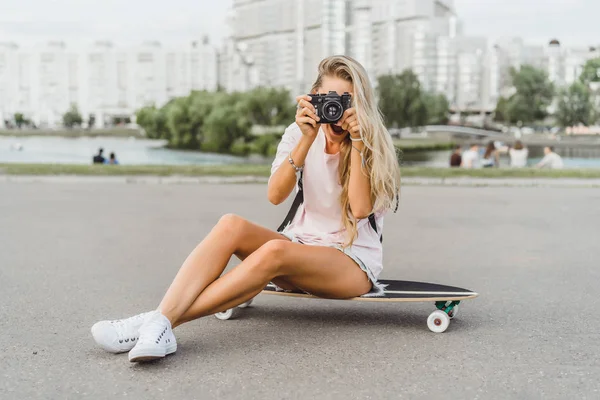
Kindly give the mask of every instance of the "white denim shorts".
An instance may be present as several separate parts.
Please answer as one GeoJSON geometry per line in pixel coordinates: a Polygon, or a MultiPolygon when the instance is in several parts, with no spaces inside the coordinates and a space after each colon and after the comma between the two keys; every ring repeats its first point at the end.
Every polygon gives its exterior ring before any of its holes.
{"type": "MultiPolygon", "coordinates": [[[[337,245],[332,245],[328,247],[335,248],[342,252],[353,260],[359,267],[367,276],[372,285],[371,290],[367,293],[360,297],[379,297],[384,295],[384,290],[386,285],[379,283],[370,269],[359,257],[354,254],[350,248],[345,248],[341,246],[337,245]]],[[[280,232],[280,234],[287,238],[294,243],[305,244],[299,240],[292,234],[285,232],[280,232]]],[[[277,291],[288,291],[281,288],[274,284],[277,291]]]]}

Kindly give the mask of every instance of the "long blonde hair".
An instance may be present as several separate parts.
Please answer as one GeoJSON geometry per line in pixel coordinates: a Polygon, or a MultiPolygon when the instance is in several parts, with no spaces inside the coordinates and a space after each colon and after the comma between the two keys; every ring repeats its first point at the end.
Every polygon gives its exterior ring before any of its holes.
{"type": "MultiPolygon", "coordinates": [[[[337,55],[326,58],[319,64],[317,78],[312,87],[312,93],[316,93],[321,88],[324,76],[335,77],[345,80],[353,85],[352,104],[356,111],[356,115],[359,123],[364,144],[363,155],[365,163],[361,171],[370,177],[371,197],[374,212],[390,209],[395,206],[400,187],[400,171],[396,151],[391,138],[384,124],[382,115],[376,103],[375,92],[369,80],[367,72],[360,63],[350,57],[337,55]]],[[[351,139],[347,137],[341,145],[340,152],[339,178],[342,189],[341,197],[342,223],[349,235],[349,240],[346,245],[350,246],[357,236],[357,222],[351,211],[348,192],[350,173],[351,139]]]]}

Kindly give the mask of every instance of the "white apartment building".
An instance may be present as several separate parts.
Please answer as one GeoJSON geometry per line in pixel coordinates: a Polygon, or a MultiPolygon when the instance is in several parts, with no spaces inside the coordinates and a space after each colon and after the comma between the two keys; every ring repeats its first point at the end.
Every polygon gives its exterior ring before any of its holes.
{"type": "MultiPolygon", "coordinates": [[[[19,63],[18,47],[15,43],[0,43],[0,110],[10,110],[14,103],[19,104],[22,94],[20,90],[20,82],[25,71],[21,67],[26,63],[19,63]]],[[[0,127],[4,126],[4,118],[0,118],[0,127]]]]}
{"type": "Polygon", "coordinates": [[[576,48],[568,48],[562,47],[559,41],[555,39],[551,40],[546,46],[540,45],[528,45],[520,38],[505,38],[499,40],[489,51],[488,63],[486,67],[489,71],[489,99],[488,104],[495,105],[500,96],[510,96],[512,92],[509,72],[511,67],[519,68],[523,65],[528,64],[546,71],[550,80],[558,89],[570,85],[578,79],[586,62],[590,59],[600,57],[599,49],[594,47],[576,48]]]}
{"type": "Polygon", "coordinates": [[[486,79],[489,72],[487,68],[487,39],[482,37],[470,37],[462,36],[455,39],[456,65],[456,77],[455,98],[449,98],[454,107],[458,111],[466,110],[475,111],[480,111],[489,107],[488,101],[489,97],[488,94],[489,90],[486,79]]]}
{"type": "Polygon", "coordinates": [[[215,90],[219,85],[229,91],[244,91],[259,86],[287,87],[294,94],[307,92],[315,79],[318,64],[324,57],[335,54],[348,54],[364,65],[375,84],[377,77],[386,74],[398,74],[409,68],[417,74],[424,90],[446,94],[455,111],[493,111],[500,96],[511,96],[510,68],[530,64],[547,71],[551,80],[559,87],[574,83],[587,59],[600,56],[598,48],[563,48],[556,39],[545,46],[529,46],[521,38],[509,37],[490,43],[484,38],[464,36],[451,0],[234,0],[224,25],[227,30],[221,52],[217,53],[207,38],[189,43],[166,45],[159,42],[150,42],[128,47],[101,41],[77,49],[62,42],[51,42],[29,48],[13,43],[0,43],[0,127],[19,111],[38,125],[59,125],[71,104],[77,104],[85,120],[92,114],[96,116],[96,125],[101,126],[115,117],[131,116],[137,109],[149,104],[162,105],[174,97],[187,95],[191,90],[215,90]]]}
{"type": "Polygon", "coordinates": [[[457,23],[452,0],[380,0],[371,2],[371,13],[373,44],[373,55],[372,64],[375,77],[386,74],[398,74],[407,69],[412,69],[416,74],[425,90],[435,91],[437,85],[438,75],[438,45],[445,45],[438,40],[443,37],[452,38],[457,35],[457,23]]]}
{"type": "Polygon", "coordinates": [[[174,97],[187,95],[192,90],[217,90],[217,51],[205,37],[203,40],[176,46],[165,46],[158,42],[148,42],[134,47],[121,47],[109,42],[97,42],[84,47],[72,48],[62,42],[52,42],[37,46],[22,48],[13,43],[0,43],[0,126],[4,125],[4,120],[12,120],[15,113],[21,112],[38,126],[56,126],[62,124],[62,117],[72,104],[77,105],[85,121],[93,114],[96,118],[96,126],[102,126],[114,117],[130,117],[137,109],[150,104],[162,105],[174,97]]]}
{"type": "Polygon", "coordinates": [[[563,58],[564,74],[564,84],[570,85],[579,78],[586,62],[591,59],[600,57],[600,47],[584,47],[582,48],[567,48],[561,52],[563,58]]]}
{"type": "Polygon", "coordinates": [[[345,52],[347,47],[346,29],[348,0],[303,0],[291,2],[287,0],[234,0],[232,9],[227,21],[229,31],[221,54],[220,71],[223,86],[229,91],[246,90],[256,86],[281,86],[296,90],[305,91],[314,77],[318,63],[325,55],[345,52]]]}
{"type": "Polygon", "coordinates": [[[437,41],[439,37],[456,35],[456,25],[452,0],[300,0],[292,2],[285,0],[235,0],[227,22],[229,30],[223,50],[220,68],[223,86],[228,90],[243,90],[257,86],[284,86],[298,93],[307,91],[316,76],[316,69],[320,60],[327,56],[335,54],[347,54],[361,62],[374,78],[382,74],[399,73],[410,67],[416,72],[427,90],[435,90],[437,65],[437,41]]]}

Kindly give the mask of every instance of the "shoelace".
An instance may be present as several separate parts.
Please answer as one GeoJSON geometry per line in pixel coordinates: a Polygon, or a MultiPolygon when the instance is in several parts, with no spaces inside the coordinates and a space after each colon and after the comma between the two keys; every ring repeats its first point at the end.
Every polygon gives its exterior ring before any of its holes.
{"type": "Polygon", "coordinates": [[[137,341],[137,334],[134,332],[132,332],[132,325],[139,324],[143,323],[144,318],[150,313],[142,313],[144,314],[139,314],[124,320],[116,320],[110,321],[117,335],[120,344],[124,343],[133,342],[137,341]]]}
{"type": "Polygon", "coordinates": [[[159,344],[160,341],[166,333],[168,328],[162,320],[158,318],[151,318],[144,323],[143,329],[140,330],[140,336],[138,340],[139,343],[152,343],[159,344]]]}

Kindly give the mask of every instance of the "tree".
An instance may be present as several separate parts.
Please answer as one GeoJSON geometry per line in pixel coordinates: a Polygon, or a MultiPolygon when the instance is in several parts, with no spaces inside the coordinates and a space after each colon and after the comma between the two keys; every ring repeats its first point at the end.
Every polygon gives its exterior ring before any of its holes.
{"type": "Polygon", "coordinates": [[[517,91],[509,98],[507,106],[507,116],[509,121],[513,123],[519,122],[526,123],[532,122],[543,119],[547,116],[547,110],[553,99],[554,95],[554,86],[549,80],[546,72],[529,65],[524,65],[518,70],[512,67],[510,73],[513,85],[517,91]]]}
{"type": "Polygon", "coordinates": [[[445,95],[443,94],[423,93],[422,97],[422,101],[426,108],[427,112],[427,124],[436,125],[447,124],[448,120],[449,107],[449,102],[445,95]]]}
{"type": "Polygon", "coordinates": [[[570,87],[561,91],[559,95],[558,106],[556,118],[562,127],[566,127],[575,126],[581,124],[588,126],[594,123],[593,119],[593,106],[590,89],[583,82],[574,82],[570,87]]]}
{"type": "Polygon", "coordinates": [[[190,115],[191,123],[193,128],[197,133],[199,143],[203,143],[205,140],[204,127],[206,120],[216,106],[228,96],[225,92],[196,91],[191,93],[190,115]]]}
{"type": "Polygon", "coordinates": [[[421,126],[427,123],[427,108],[423,101],[420,84],[417,76],[410,70],[405,70],[401,75],[389,75],[378,77],[379,107],[383,114],[387,127],[396,127],[421,126]]]}
{"type": "Polygon", "coordinates": [[[545,117],[546,114],[538,113],[536,118],[535,110],[531,108],[533,107],[530,102],[523,96],[515,94],[509,98],[506,109],[506,114],[508,118],[508,122],[512,124],[525,123],[532,122],[538,119],[545,117]]]}
{"type": "Polygon", "coordinates": [[[83,119],[76,105],[72,103],[70,110],[66,112],[63,116],[63,125],[68,128],[72,128],[76,126],[80,126],[83,122],[83,119]]]}
{"type": "Polygon", "coordinates": [[[498,122],[509,122],[508,111],[508,99],[504,97],[500,97],[498,100],[496,108],[494,114],[494,120],[498,122]]]}
{"type": "Polygon", "coordinates": [[[136,123],[144,130],[147,137],[153,139],[164,139],[169,140],[169,133],[166,124],[166,117],[164,109],[158,109],[154,106],[149,107],[145,107],[137,111],[136,116],[136,123]]]}
{"type": "Polygon", "coordinates": [[[146,137],[154,139],[160,138],[159,133],[154,130],[154,122],[155,114],[157,110],[155,106],[150,106],[139,109],[136,113],[136,121],[137,125],[141,127],[145,131],[146,137]]]}
{"type": "Polygon", "coordinates": [[[230,151],[232,144],[239,139],[246,139],[249,135],[252,124],[248,116],[246,106],[241,100],[242,94],[233,93],[221,99],[218,104],[212,111],[204,123],[204,128],[205,142],[202,144],[208,149],[219,152],[226,152],[230,151]]]}
{"type": "Polygon", "coordinates": [[[268,126],[272,126],[284,123],[289,123],[294,120],[296,110],[292,101],[288,90],[283,89],[259,87],[249,92],[245,96],[246,108],[248,116],[253,124],[268,126]]]}
{"type": "Polygon", "coordinates": [[[600,58],[595,58],[587,61],[583,68],[582,72],[579,79],[583,83],[587,85],[592,82],[600,82],[600,58]]]}
{"type": "Polygon", "coordinates": [[[177,148],[196,149],[200,149],[200,141],[198,135],[198,127],[192,122],[190,107],[192,101],[190,96],[177,98],[166,107],[167,127],[171,136],[168,143],[177,148]]]}
{"type": "Polygon", "coordinates": [[[159,138],[167,140],[170,147],[176,148],[195,149],[224,152],[231,151],[231,145],[236,140],[246,143],[250,138],[250,129],[253,124],[272,126],[293,121],[296,110],[286,89],[259,88],[247,93],[235,93],[199,91],[193,91],[187,96],[172,99],[160,109],[153,106],[141,108],[136,113],[136,122],[146,133],[149,138],[159,138]]]}
{"type": "Polygon", "coordinates": [[[591,93],[592,110],[590,124],[593,124],[600,119],[600,91],[599,87],[600,81],[600,58],[596,58],[587,61],[580,76],[580,81],[590,89],[591,93]]]}
{"type": "Polygon", "coordinates": [[[21,129],[22,126],[27,124],[27,121],[24,116],[23,113],[15,113],[14,116],[14,120],[16,125],[18,129],[21,129]]]}

